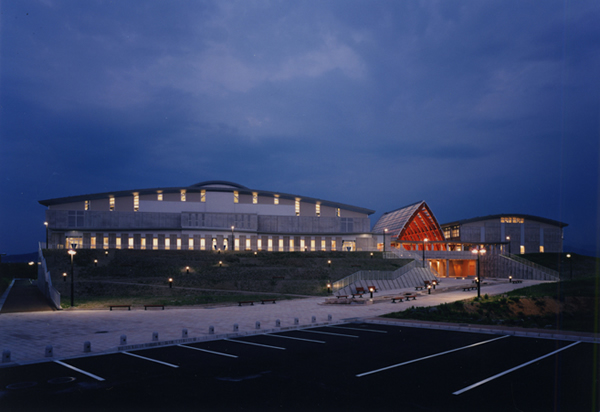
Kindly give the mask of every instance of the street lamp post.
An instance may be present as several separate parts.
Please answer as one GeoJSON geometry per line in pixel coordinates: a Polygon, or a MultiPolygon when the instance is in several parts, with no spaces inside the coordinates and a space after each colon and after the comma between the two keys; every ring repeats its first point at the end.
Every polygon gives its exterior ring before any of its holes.
{"type": "Polygon", "coordinates": [[[231,229],[232,235],[231,239],[231,243],[230,250],[233,251],[234,251],[235,247],[234,246],[234,227],[232,224],[231,229]]]}
{"type": "Polygon", "coordinates": [[[387,228],[384,229],[383,238],[383,247],[384,257],[385,259],[386,245],[386,234],[388,230],[387,228]]]}
{"type": "Polygon", "coordinates": [[[570,277],[571,281],[573,279],[573,275],[572,264],[571,254],[567,254],[566,256],[569,260],[570,268],[570,277]]]}
{"type": "Polygon", "coordinates": [[[473,248],[472,253],[477,254],[477,276],[476,280],[477,284],[477,297],[480,298],[481,279],[480,274],[480,256],[486,253],[486,249],[474,249],[473,248]]]}
{"type": "Polygon", "coordinates": [[[46,249],[49,249],[48,240],[48,223],[46,220],[44,223],[45,227],[46,237],[46,249]]]}
{"type": "Polygon", "coordinates": [[[509,257],[511,255],[511,251],[510,236],[506,236],[506,239],[508,243],[508,253],[509,257]]]}
{"type": "Polygon", "coordinates": [[[74,307],[74,256],[76,253],[75,249],[76,245],[77,244],[71,244],[72,248],[67,251],[71,258],[71,277],[70,281],[71,285],[71,290],[70,303],[71,307],[74,307]]]}
{"type": "Polygon", "coordinates": [[[423,263],[423,268],[425,268],[425,251],[426,243],[428,240],[429,239],[425,238],[423,240],[423,259],[422,257],[423,263]]]}

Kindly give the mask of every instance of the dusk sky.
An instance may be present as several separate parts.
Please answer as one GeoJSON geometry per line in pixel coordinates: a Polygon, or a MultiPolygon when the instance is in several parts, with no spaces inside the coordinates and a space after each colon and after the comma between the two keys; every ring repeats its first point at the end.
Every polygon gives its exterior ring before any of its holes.
{"type": "Polygon", "coordinates": [[[252,188],[320,198],[376,210],[371,224],[383,213],[425,199],[440,223],[500,213],[530,214],[565,222],[565,250],[595,254],[598,247],[600,112],[600,2],[596,0],[397,1],[103,1],[5,0],[0,3],[0,253],[17,254],[37,251],[37,241],[44,241],[44,199],[109,191],[186,186],[208,180],[228,180],[252,188]]]}

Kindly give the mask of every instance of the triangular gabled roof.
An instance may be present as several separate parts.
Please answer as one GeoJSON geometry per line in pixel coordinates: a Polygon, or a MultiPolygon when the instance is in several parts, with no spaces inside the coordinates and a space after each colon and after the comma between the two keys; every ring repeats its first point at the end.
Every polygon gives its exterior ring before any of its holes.
{"type": "Polygon", "coordinates": [[[392,239],[403,241],[422,241],[427,238],[430,241],[441,241],[445,240],[441,228],[426,202],[421,201],[402,208],[389,212],[383,214],[373,228],[372,233],[384,233],[385,229],[392,239]]]}

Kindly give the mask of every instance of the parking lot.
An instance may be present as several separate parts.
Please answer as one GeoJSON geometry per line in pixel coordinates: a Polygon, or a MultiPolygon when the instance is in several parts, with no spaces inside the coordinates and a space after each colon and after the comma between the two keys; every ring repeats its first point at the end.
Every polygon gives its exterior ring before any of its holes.
{"type": "Polygon", "coordinates": [[[0,369],[0,408],[4,411],[29,410],[273,410],[375,410],[546,411],[551,410],[598,411],[598,383],[594,389],[594,344],[574,341],[560,341],[500,335],[414,328],[377,323],[340,323],[340,324],[194,343],[59,360],[0,369]]]}

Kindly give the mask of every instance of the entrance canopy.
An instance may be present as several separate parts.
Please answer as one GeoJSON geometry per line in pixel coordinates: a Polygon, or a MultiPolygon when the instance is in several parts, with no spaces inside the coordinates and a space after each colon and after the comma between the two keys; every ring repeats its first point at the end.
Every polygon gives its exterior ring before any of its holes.
{"type": "Polygon", "coordinates": [[[423,241],[444,241],[445,239],[440,226],[425,201],[421,201],[405,207],[383,214],[373,228],[373,233],[385,233],[391,236],[392,243],[397,243],[423,241]]]}

